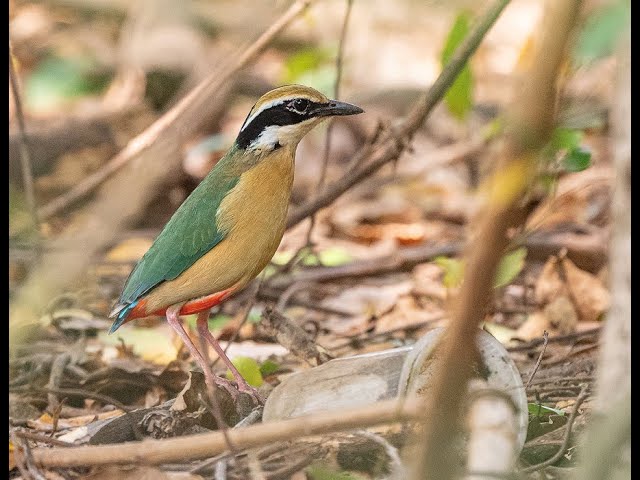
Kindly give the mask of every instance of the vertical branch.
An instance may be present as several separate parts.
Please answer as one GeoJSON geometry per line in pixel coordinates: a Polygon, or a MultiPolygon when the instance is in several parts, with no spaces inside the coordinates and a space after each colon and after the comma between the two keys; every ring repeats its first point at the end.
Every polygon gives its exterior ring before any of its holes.
{"type": "MultiPolygon", "coordinates": [[[[340,88],[342,76],[342,71],[344,51],[344,47],[350,16],[352,8],[353,0],[347,0],[346,12],[344,17],[338,44],[338,51],[336,57],[336,77],[334,83],[333,99],[338,100],[340,95],[340,88]]],[[[316,195],[320,192],[324,185],[328,168],[331,145],[331,141],[334,122],[333,119],[329,119],[329,123],[326,131],[323,158],[319,180],[316,189],[316,195]]],[[[316,214],[314,213],[311,218],[304,249],[311,244],[311,235],[314,229],[316,221],[316,214]]]]}
{"type": "Polygon", "coordinates": [[[555,80],[564,55],[565,46],[578,13],[580,0],[561,2],[547,2],[541,30],[540,42],[532,63],[534,69],[526,77],[511,111],[508,135],[500,156],[500,168],[491,180],[490,197],[473,244],[467,255],[467,263],[464,282],[448,328],[440,344],[439,370],[435,376],[425,408],[424,431],[411,457],[415,458],[413,479],[436,478],[446,480],[456,477],[459,468],[456,456],[451,454],[459,427],[459,420],[476,352],[475,340],[477,329],[487,310],[487,298],[491,297],[495,272],[502,253],[509,243],[508,230],[523,223],[524,213],[518,205],[523,193],[533,179],[536,163],[536,152],[547,140],[553,127],[555,108],[555,80]]]}
{"type": "Polygon", "coordinates": [[[613,222],[610,259],[610,268],[612,303],[603,328],[597,375],[597,387],[594,405],[596,412],[588,431],[579,472],[575,478],[590,480],[630,476],[631,412],[631,262],[631,95],[632,87],[631,78],[630,33],[626,25],[622,43],[617,53],[618,67],[617,87],[612,108],[612,150],[616,170],[612,207],[613,222]]]}
{"type": "MultiPolygon", "coordinates": [[[[352,8],[353,0],[347,0],[346,10],[340,34],[336,59],[336,76],[334,84],[333,99],[339,100],[340,96],[340,89],[342,77],[342,73],[345,41],[352,8]]],[[[321,190],[325,183],[330,151],[332,131],[334,122],[330,118],[327,128],[325,139],[323,162],[320,176],[316,190],[316,194],[321,190]]]]}
{"type": "Polygon", "coordinates": [[[34,228],[37,232],[39,223],[35,198],[34,185],[31,157],[29,150],[24,117],[19,86],[14,65],[14,58],[11,43],[9,41],[9,75],[16,116],[18,124],[20,143],[20,158],[23,181],[23,185],[26,202],[31,215],[34,228]]]}

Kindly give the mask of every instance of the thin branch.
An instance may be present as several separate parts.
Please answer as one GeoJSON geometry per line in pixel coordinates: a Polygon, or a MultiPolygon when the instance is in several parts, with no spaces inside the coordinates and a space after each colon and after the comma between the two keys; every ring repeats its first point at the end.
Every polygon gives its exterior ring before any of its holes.
{"type": "Polygon", "coordinates": [[[553,456],[542,463],[525,468],[520,471],[523,473],[529,473],[540,470],[555,463],[562,458],[568,447],[571,435],[573,424],[577,416],[579,408],[587,397],[587,388],[585,385],[577,397],[570,416],[567,422],[565,433],[560,448],[553,456]]]}
{"type": "Polygon", "coordinates": [[[543,346],[535,365],[533,369],[525,386],[525,390],[527,390],[531,384],[536,373],[540,365],[548,344],[549,336],[548,331],[544,330],[543,337],[543,346]]]}
{"type": "MultiPolygon", "coordinates": [[[[344,48],[353,2],[353,0],[347,0],[347,4],[339,39],[338,50],[336,57],[336,77],[334,83],[333,99],[340,100],[340,91],[342,76],[344,52],[344,48]]],[[[320,176],[316,190],[317,193],[324,185],[327,173],[333,127],[334,123],[331,119],[326,131],[323,160],[320,176]]]]}
{"type": "Polygon", "coordinates": [[[70,447],[74,445],[73,443],[63,441],[44,435],[24,430],[14,430],[15,435],[22,438],[29,440],[48,444],[60,447],[70,447]]]}
{"type": "Polygon", "coordinates": [[[474,28],[453,56],[429,90],[418,100],[416,105],[398,127],[384,135],[375,143],[365,146],[354,158],[351,164],[363,166],[325,188],[318,196],[290,212],[287,223],[289,229],[317,211],[329,205],[352,187],[376,172],[383,166],[397,159],[404,152],[416,131],[421,127],[427,117],[442,98],[459,74],[470,57],[476,50],[486,34],[510,0],[497,0],[474,28]]]}
{"type": "Polygon", "coordinates": [[[34,182],[32,168],[32,162],[28,144],[24,115],[18,81],[14,66],[14,58],[11,43],[9,41],[9,77],[18,125],[20,144],[20,158],[25,198],[29,211],[31,215],[34,229],[38,231],[39,222],[35,197],[34,182]]]}
{"type": "Polygon", "coordinates": [[[88,398],[112,405],[125,412],[129,412],[135,409],[135,407],[130,407],[106,395],[81,389],[73,388],[31,387],[10,387],[8,391],[19,393],[29,393],[29,392],[65,395],[66,396],[88,398]]]}
{"type": "Polygon", "coordinates": [[[596,335],[601,333],[601,327],[596,327],[591,329],[578,332],[550,337],[546,339],[537,338],[525,343],[511,347],[507,347],[507,351],[512,352],[525,351],[544,343],[557,343],[569,340],[575,340],[585,336],[596,335]]]}
{"type": "MultiPolygon", "coordinates": [[[[334,81],[334,87],[333,98],[338,101],[340,93],[340,85],[342,76],[343,54],[344,47],[349,20],[352,7],[352,0],[347,0],[347,5],[341,30],[336,58],[336,77],[334,81]]],[[[333,128],[334,122],[330,118],[326,131],[323,158],[321,166],[320,177],[316,186],[315,192],[316,196],[324,186],[328,168],[333,128]]],[[[311,237],[316,225],[316,211],[311,216],[304,244],[292,258],[298,258],[301,251],[312,245],[311,237]]]]}
{"type": "MultiPolygon", "coordinates": [[[[158,464],[212,457],[226,451],[228,447],[221,432],[214,432],[161,440],[145,440],[141,442],[129,442],[124,449],[121,444],[64,448],[38,448],[31,451],[36,464],[51,467],[68,467],[72,466],[139,463],[148,464],[158,464]]],[[[333,412],[324,412],[281,421],[264,423],[236,430],[229,430],[228,434],[235,447],[243,450],[301,437],[323,434],[390,423],[409,421],[417,418],[422,414],[421,403],[412,398],[402,402],[390,400],[371,405],[333,412]]]]}
{"type": "Polygon", "coordinates": [[[208,101],[219,90],[238,72],[263,52],[273,39],[295,19],[307,10],[314,0],[298,0],[278,19],[227,68],[223,71],[216,70],[198,85],[190,93],[143,132],[129,142],[127,146],[115,156],[103,167],[86,178],[79,184],[50,202],[39,210],[39,216],[43,219],[47,219],[57,214],[89,194],[130,161],[146,150],[159,139],[167,135],[167,130],[175,129],[175,123],[179,118],[191,113],[193,109],[204,101],[208,101]]]}
{"type": "Polygon", "coordinates": [[[499,167],[491,181],[490,196],[473,242],[469,245],[464,281],[452,314],[451,321],[438,346],[440,350],[439,369],[435,374],[423,407],[424,430],[418,443],[409,453],[415,460],[412,478],[435,478],[446,480],[457,477],[459,467],[454,456],[447,454],[459,431],[456,427],[477,352],[475,342],[478,326],[484,317],[493,291],[493,280],[501,255],[511,240],[507,231],[524,223],[526,210],[521,206],[521,198],[536,172],[537,151],[548,140],[554,124],[557,76],[565,51],[565,47],[579,10],[580,0],[547,3],[540,38],[532,63],[533,67],[524,79],[516,102],[511,105],[509,129],[499,157],[499,167]]]}

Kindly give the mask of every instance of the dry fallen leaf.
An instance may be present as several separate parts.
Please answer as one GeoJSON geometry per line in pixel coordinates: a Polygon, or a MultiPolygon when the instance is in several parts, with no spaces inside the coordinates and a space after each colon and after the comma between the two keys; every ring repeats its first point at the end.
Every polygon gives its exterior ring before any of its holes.
{"type": "Polygon", "coordinates": [[[568,334],[574,332],[576,328],[578,317],[574,306],[567,296],[559,296],[544,307],[544,314],[553,328],[557,329],[560,334],[568,334]]]}
{"type": "Polygon", "coordinates": [[[388,313],[379,318],[376,322],[375,328],[375,332],[379,333],[422,324],[426,322],[439,320],[444,317],[444,313],[441,307],[433,303],[429,303],[425,305],[418,305],[413,297],[409,295],[405,295],[398,299],[394,308],[388,313]]]}
{"type": "Polygon", "coordinates": [[[400,296],[409,293],[412,287],[412,282],[408,281],[390,285],[376,286],[363,285],[350,288],[344,290],[336,296],[326,298],[322,302],[323,307],[333,308],[345,311],[360,320],[359,322],[347,321],[343,319],[330,323],[335,324],[336,330],[342,325],[350,329],[349,333],[353,333],[354,326],[364,327],[371,318],[378,318],[387,313],[395,306],[400,296]]]}
{"type": "Polygon", "coordinates": [[[561,277],[559,269],[559,264],[558,260],[555,256],[551,256],[545,264],[539,276],[535,286],[535,298],[537,303],[544,306],[558,296],[568,294],[567,289],[561,277]]]}
{"type": "Polygon", "coordinates": [[[589,322],[599,320],[608,309],[610,305],[610,293],[601,280],[589,272],[580,269],[568,258],[562,255],[560,260],[553,255],[545,264],[536,284],[535,291],[536,301],[543,307],[551,303],[559,297],[565,297],[570,300],[578,314],[578,320],[589,322]]]}
{"type": "Polygon", "coordinates": [[[106,253],[106,260],[113,262],[134,262],[140,259],[150,247],[153,241],[151,238],[130,238],[121,242],[106,253]]]}
{"type": "Polygon", "coordinates": [[[443,269],[434,263],[425,263],[415,266],[412,272],[413,284],[414,282],[413,291],[415,295],[427,297],[434,300],[445,301],[447,297],[447,289],[443,283],[443,269]]]}
{"type": "Polygon", "coordinates": [[[566,274],[567,282],[573,300],[581,321],[591,321],[600,320],[605,312],[609,309],[610,303],[610,294],[608,290],[597,277],[585,271],[580,269],[566,257],[562,261],[562,265],[566,274]]]}
{"type": "MultiPolygon", "coordinates": [[[[58,430],[81,427],[86,425],[94,421],[107,419],[117,417],[125,413],[121,410],[117,409],[111,411],[103,412],[93,415],[86,415],[69,418],[59,418],[57,426],[58,430]]],[[[44,413],[41,417],[36,420],[31,420],[27,421],[27,425],[31,428],[40,431],[48,432],[53,430],[53,418],[48,413],[44,413]]]]}
{"type": "Polygon", "coordinates": [[[531,340],[537,338],[541,338],[543,335],[545,330],[551,332],[553,329],[546,315],[542,312],[535,312],[530,314],[523,324],[519,327],[515,333],[515,337],[524,340],[531,340]]]}

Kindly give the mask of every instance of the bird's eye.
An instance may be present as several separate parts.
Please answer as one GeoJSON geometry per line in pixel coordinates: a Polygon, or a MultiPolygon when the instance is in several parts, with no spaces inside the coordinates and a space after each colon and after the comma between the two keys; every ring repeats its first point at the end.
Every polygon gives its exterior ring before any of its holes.
{"type": "Polygon", "coordinates": [[[309,100],[299,98],[294,100],[290,103],[290,107],[294,110],[300,113],[304,113],[307,109],[309,105],[309,100]]]}

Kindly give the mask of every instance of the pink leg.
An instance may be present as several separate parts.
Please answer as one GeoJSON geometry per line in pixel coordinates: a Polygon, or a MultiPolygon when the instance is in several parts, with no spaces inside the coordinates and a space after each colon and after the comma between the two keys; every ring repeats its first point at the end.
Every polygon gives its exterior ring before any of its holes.
{"type": "Polygon", "coordinates": [[[167,308],[166,317],[169,324],[181,338],[186,347],[187,347],[196,363],[202,368],[207,384],[212,387],[216,384],[220,385],[227,389],[234,397],[235,389],[230,382],[223,378],[216,376],[214,376],[207,362],[201,353],[196,347],[186,332],[179,318],[179,312],[182,305],[175,305],[167,308]]]}
{"type": "Polygon", "coordinates": [[[199,312],[197,319],[197,328],[201,338],[206,339],[226,365],[231,371],[238,385],[238,390],[242,392],[247,393],[256,399],[261,403],[261,399],[255,388],[251,387],[241,375],[226,354],[209,330],[208,325],[209,310],[199,312]]]}

